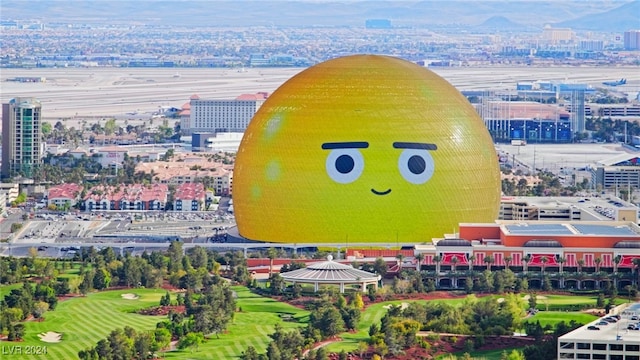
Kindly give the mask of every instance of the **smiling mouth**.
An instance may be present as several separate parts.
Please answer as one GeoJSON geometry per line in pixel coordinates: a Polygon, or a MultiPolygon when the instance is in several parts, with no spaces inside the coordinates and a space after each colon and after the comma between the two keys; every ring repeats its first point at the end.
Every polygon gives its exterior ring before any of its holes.
{"type": "Polygon", "coordinates": [[[390,193],[391,191],[391,189],[387,189],[386,191],[376,191],[375,189],[371,189],[372,192],[377,195],[386,195],[390,193]]]}

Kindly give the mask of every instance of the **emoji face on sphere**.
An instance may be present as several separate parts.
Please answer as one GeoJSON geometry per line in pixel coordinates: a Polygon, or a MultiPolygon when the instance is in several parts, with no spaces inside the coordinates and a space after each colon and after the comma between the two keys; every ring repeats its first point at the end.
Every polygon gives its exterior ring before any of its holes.
{"type": "Polygon", "coordinates": [[[240,235],[252,240],[291,243],[384,243],[389,245],[425,242],[456,230],[460,222],[491,222],[496,219],[499,205],[500,185],[497,157],[488,131],[471,105],[454,87],[434,73],[415,64],[394,57],[371,55],[355,55],[330,60],[307,69],[287,81],[268,98],[253,118],[244,135],[236,160],[233,189],[234,206],[240,235]]]}

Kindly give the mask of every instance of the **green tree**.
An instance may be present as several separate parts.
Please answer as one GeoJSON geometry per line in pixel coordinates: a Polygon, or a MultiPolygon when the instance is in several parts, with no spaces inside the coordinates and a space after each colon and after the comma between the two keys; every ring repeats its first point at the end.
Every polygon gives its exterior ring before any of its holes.
{"type": "Polygon", "coordinates": [[[332,306],[328,305],[329,306],[323,306],[311,313],[310,318],[310,325],[319,330],[324,338],[327,338],[338,334],[344,331],[345,325],[342,317],[339,311],[332,306]]]}
{"type": "Polygon", "coordinates": [[[46,122],[42,122],[41,125],[41,131],[44,137],[46,138],[52,131],[52,126],[50,123],[46,122]]]}
{"type": "Polygon", "coordinates": [[[93,288],[97,290],[102,290],[108,288],[110,284],[111,278],[111,277],[108,271],[104,269],[97,269],[93,278],[93,288]]]}
{"type": "Polygon", "coordinates": [[[34,304],[33,315],[36,318],[41,318],[44,313],[49,309],[49,303],[42,301],[40,301],[34,304]]]}
{"type": "Polygon", "coordinates": [[[358,349],[359,357],[362,358],[363,358],[364,354],[368,351],[369,346],[366,342],[362,342],[362,341],[358,343],[358,349]]]}
{"type": "Polygon", "coordinates": [[[285,281],[279,273],[275,273],[270,276],[269,281],[269,287],[273,295],[280,295],[284,289],[285,285],[285,281]]]}
{"type": "Polygon", "coordinates": [[[415,255],[416,265],[416,271],[420,271],[421,269],[422,262],[424,261],[425,257],[424,253],[419,253],[415,255]]]}
{"type": "Polygon", "coordinates": [[[180,349],[190,348],[192,352],[198,350],[199,346],[204,340],[204,335],[200,332],[189,332],[179,340],[177,344],[177,348],[180,349]]]}
{"type": "Polygon", "coordinates": [[[523,353],[519,350],[515,349],[508,353],[507,354],[507,350],[503,351],[501,355],[500,360],[524,360],[526,359],[523,353]]]}
{"type": "Polygon", "coordinates": [[[112,118],[106,121],[104,127],[104,131],[106,135],[113,135],[117,127],[116,120],[112,118]]]}
{"type": "Polygon", "coordinates": [[[373,267],[374,271],[378,274],[383,277],[386,275],[387,271],[387,265],[386,261],[383,258],[379,257],[375,260],[373,267]]]}
{"type": "Polygon", "coordinates": [[[356,292],[353,299],[352,306],[356,308],[357,309],[361,310],[364,308],[364,304],[361,293],[360,292],[356,292]]]}
{"type": "Polygon", "coordinates": [[[160,304],[162,306],[166,306],[170,305],[171,299],[169,292],[167,291],[165,295],[161,297],[160,304]]]}
{"type": "Polygon", "coordinates": [[[253,346],[249,346],[240,356],[241,360],[258,360],[261,358],[260,357],[257,351],[253,346]]]}
{"type": "Polygon", "coordinates": [[[171,333],[168,329],[164,328],[156,328],[154,332],[154,337],[158,347],[162,350],[168,348],[171,341],[171,333]]]}
{"type": "Polygon", "coordinates": [[[134,346],[136,358],[141,360],[148,359],[152,348],[152,344],[153,340],[150,334],[146,332],[139,332],[135,337],[134,342],[134,346]]]}

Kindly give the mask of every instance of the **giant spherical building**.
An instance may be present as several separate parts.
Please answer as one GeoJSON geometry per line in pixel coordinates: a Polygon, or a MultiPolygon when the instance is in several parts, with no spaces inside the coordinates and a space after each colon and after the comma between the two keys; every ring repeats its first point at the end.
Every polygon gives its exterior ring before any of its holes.
{"type": "Polygon", "coordinates": [[[234,171],[233,197],[239,235],[252,240],[293,243],[400,243],[423,242],[456,230],[459,222],[490,222],[496,219],[499,205],[500,185],[497,157],[490,137],[483,123],[469,102],[449,83],[429,70],[407,61],[393,57],[372,55],[354,55],[330,60],[307,69],[287,81],[266,100],[249,124],[240,146],[234,171]]]}

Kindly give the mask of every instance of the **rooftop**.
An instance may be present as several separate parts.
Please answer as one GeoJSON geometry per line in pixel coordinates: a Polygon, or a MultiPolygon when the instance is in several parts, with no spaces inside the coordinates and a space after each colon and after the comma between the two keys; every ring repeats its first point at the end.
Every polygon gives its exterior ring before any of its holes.
{"type": "Polygon", "coordinates": [[[514,235],[532,235],[545,236],[584,235],[615,237],[629,237],[632,239],[640,239],[640,228],[631,222],[577,222],[566,223],[550,222],[523,222],[519,223],[515,222],[506,223],[506,221],[502,224],[505,234],[514,235]]]}
{"type": "Polygon", "coordinates": [[[378,275],[354,268],[350,265],[334,262],[330,256],[327,261],[310,264],[305,268],[283,273],[280,274],[286,281],[309,282],[321,282],[325,283],[340,282],[351,282],[374,281],[378,279],[378,275]]]}
{"type": "Polygon", "coordinates": [[[638,320],[629,320],[633,314],[640,315],[640,303],[635,303],[622,312],[621,316],[621,320],[616,323],[610,323],[607,325],[594,325],[602,319],[598,319],[564,335],[559,338],[560,341],[577,341],[596,342],[600,340],[604,342],[617,340],[625,343],[629,342],[640,343],[640,330],[627,330],[627,325],[638,323],[638,320]],[[596,326],[601,330],[589,330],[587,326],[596,326]]]}

